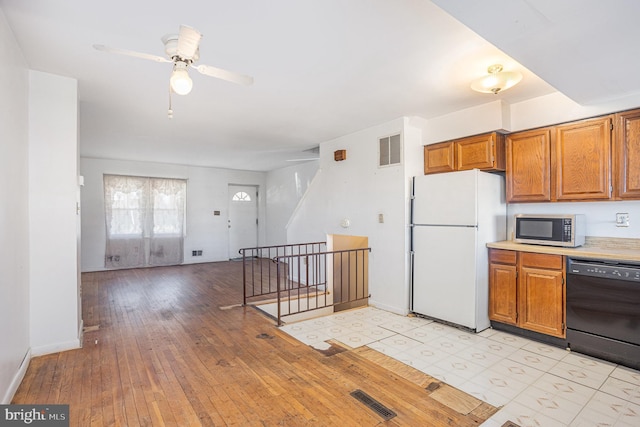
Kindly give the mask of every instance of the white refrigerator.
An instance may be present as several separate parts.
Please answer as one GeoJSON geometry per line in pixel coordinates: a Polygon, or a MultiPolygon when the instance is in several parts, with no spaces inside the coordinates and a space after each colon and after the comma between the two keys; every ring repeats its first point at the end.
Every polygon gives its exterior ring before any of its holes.
{"type": "Polygon", "coordinates": [[[488,242],[506,240],[506,208],[503,176],[474,170],[417,176],[413,181],[411,217],[411,232],[412,287],[411,310],[416,313],[479,332],[490,326],[488,315],[488,242]]]}

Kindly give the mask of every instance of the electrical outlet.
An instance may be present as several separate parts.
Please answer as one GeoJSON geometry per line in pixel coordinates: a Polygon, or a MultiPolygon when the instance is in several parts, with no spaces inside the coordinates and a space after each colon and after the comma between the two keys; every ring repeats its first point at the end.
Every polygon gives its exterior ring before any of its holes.
{"type": "Polygon", "coordinates": [[[616,226],[619,227],[629,227],[629,213],[616,213],[616,226]]]}

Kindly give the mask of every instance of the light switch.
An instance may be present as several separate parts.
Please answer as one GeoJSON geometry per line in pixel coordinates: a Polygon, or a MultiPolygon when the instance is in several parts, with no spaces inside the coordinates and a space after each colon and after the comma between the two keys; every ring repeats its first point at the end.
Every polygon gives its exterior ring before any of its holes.
{"type": "Polygon", "coordinates": [[[383,213],[379,213],[378,216],[378,222],[380,223],[384,223],[384,215],[383,213]]]}

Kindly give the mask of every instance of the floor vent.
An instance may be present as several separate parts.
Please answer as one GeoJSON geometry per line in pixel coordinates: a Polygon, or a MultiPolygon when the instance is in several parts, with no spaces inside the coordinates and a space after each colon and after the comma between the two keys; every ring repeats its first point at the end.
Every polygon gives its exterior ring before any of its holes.
{"type": "Polygon", "coordinates": [[[373,398],[361,390],[357,389],[349,394],[377,413],[386,421],[391,419],[397,415],[395,412],[389,409],[373,398]]]}

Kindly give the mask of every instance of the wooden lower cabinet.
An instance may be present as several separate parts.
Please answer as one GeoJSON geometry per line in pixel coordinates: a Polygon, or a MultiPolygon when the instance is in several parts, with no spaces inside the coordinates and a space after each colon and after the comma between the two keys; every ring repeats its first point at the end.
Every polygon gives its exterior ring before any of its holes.
{"type": "Polygon", "coordinates": [[[517,325],[517,286],[516,282],[517,278],[517,253],[513,251],[490,249],[489,294],[489,319],[512,325],[517,325]]]}
{"type": "Polygon", "coordinates": [[[497,249],[490,249],[489,308],[489,318],[493,321],[514,325],[521,328],[556,337],[565,338],[565,265],[564,256],[503,250],[497,249]]]}

